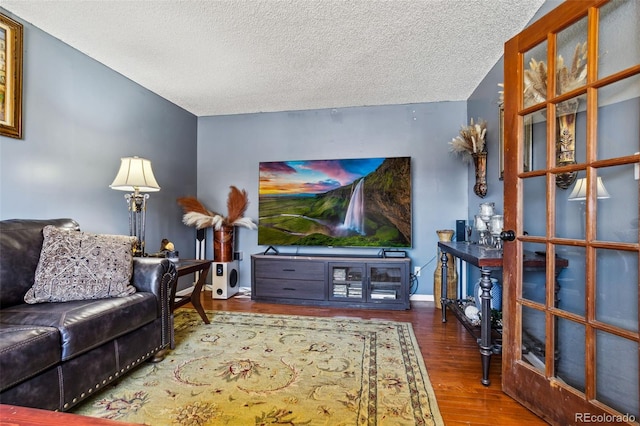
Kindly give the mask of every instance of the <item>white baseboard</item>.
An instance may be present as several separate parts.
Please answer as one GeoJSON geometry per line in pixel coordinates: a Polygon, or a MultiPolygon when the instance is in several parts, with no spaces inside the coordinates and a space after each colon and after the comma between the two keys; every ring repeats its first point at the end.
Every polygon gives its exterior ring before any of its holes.
{"type": "Polygon", "coordinates": [[[413,301],[434,301],[434,296],[432,295],[415,294],[410,296],[410,300],[413,301]]]}

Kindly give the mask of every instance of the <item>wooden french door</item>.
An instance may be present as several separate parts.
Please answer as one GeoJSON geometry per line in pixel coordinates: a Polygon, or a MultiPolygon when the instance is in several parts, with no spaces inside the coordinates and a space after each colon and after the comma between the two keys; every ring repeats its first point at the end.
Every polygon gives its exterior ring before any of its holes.
{"type": "Polygon", "coordinates": [[[514,231],[515,240],[504,243],[504,319],[502,385],[505,392],[552,424],[637,424],[640,417],[639,374],[639,239],[640,87],[640,0],[568,0],[505,44],[505,192],[504,197],[505,229],[514,231]],[[546,271],[528,271],[523,267],[524,251],[546,253],[546,271]]]}

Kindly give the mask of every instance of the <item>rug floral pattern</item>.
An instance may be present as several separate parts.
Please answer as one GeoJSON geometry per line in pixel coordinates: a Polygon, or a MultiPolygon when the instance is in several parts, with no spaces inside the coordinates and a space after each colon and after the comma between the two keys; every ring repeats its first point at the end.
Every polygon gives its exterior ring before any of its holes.
{"type": "Polygon", "coordinates": [[[349,318],[328,318],[210,311],[211,325],[203,324],[196,311],[182,309],[175,312],[175,330],[176,346],[161,363],[146,363],[75,409],[73,413],[150,425],[443,425],[426,369],[410,323],[349,318]]]}

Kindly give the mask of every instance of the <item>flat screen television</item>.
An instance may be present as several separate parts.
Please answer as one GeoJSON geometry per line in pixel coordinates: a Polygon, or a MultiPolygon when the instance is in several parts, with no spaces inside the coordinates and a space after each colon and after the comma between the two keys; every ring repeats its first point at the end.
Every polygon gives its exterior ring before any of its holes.
{"type": "Polygon", "coordinates": [[[258,244],[270,246],[376,247],[383,248],[411,247],[411,157],[391,157],[387,158],[374,158],[263,162],[259,163],[259,209],[258,244]]]}

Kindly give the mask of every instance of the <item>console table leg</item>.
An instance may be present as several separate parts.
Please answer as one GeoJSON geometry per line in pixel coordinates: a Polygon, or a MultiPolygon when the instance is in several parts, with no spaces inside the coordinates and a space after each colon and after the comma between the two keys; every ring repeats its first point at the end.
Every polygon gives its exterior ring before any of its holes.
{"type": "Polygon", "coordinates": [[[441,295],[440,299],[442,314],[441,312],[442,317],[442,321],[444,324],[447,320],[446,317],[446,306],[445,302],[447,298],[447,280],[448,282],[447,273],[447,265],[448,261],[447,254],[443,251],[441,255],[441,295]]]}
{"type": "Polygon", "coordinates": [[[481,383],[486,386],[490,386],[489,373],[490,362],[492,353],[491,332],[491,298],[490,291],[492,287],[490,276],[491,271],[485,268],[481,268],[481,277],[480,286],[482,290],[481,297],[481,328],[480,351],[482,362],[482,378],[481,383]]]}

